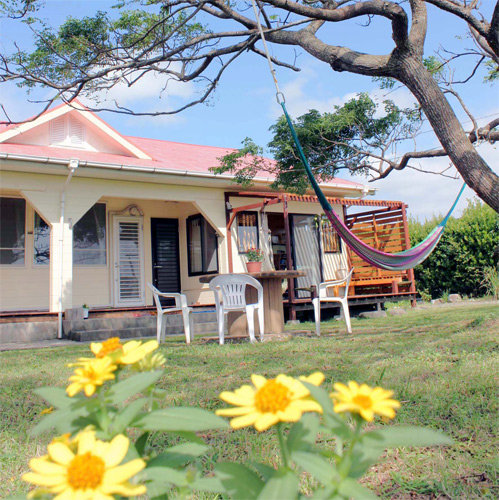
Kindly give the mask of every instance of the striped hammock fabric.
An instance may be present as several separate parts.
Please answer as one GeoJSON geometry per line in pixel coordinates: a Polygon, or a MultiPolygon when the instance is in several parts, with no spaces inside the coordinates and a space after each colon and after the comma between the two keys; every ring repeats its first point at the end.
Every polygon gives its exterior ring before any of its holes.
{"type": "Polygon", "coordinates": [[[460,197],[465,187],[464,183],[453,205],[447,214],[437,227],[435,227],[427,237],[417,245],[407,250],[392,254],[373,248],[365,243],[354,234],[336,214],[317,183],[306,158],[287,110],[284,102],[280,102],[300,158],[305,168],[308,178],[328,219],[340,236],[357,255],[374,267],[393,271],[404,270],[412,268],[424,261],[433,251],[443,234],[447,222],[457,204],[460,197]]]}

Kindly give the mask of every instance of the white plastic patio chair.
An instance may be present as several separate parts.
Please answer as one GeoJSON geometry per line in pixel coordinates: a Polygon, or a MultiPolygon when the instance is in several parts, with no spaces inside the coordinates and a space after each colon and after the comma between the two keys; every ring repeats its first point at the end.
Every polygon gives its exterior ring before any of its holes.
{"type": "Polygon", "coordinates": [[[193,331],[191,321],[191,316],[192,308],[187,306],[187,299],[185,295],[181,293],[162,293],[155,287],[149,283],[147,284],[152,291],[157,311],[157,340],[159,344],[166,338],[162,327],[163,317],[165,313],[182,312],[182,314],[186,343],[189,344],[193,338],[193,331]],[[161,297],[166,298],[171,298],[175,300],[175,306],[171,307],[164,307],[161,303],[161,297]]]}
{"type": "Polygon", "coordinates": [[[346,324],[348,333],[352,333],[349,309],[348,304],[348,290],[353,271],[353,267],[344,278],[337,280],[332,280],[320,283],[317,286],[317,292],[318,296],[312,299],[314,309],[316,332],[317,336],[320,336],[320,327],[321,315],[320,302],[339,302],[342,309],[346,324]],[[327,292],[329,288],[333,288],[335,287],[340,287],[339,294],[342,293],[341,288],[345,289],[344,290],[343,296],[328,296],[327,292]]]}
{"type": "Polygon", "coordinates": [[[254,321],[254,312],[257,310],[260,333],[260,340],[263,340],[264,332],[263,288],[261,284],[254,278],[248,275],[240,274],[226,274],[214,277],[209,284],[210,289],[214,291],[217,315],[220,345],[224,345],[224,331],[225,315],[234,311],[245,311],[247,317],[248,331],[251,342],[255,342],[254,321]],[[252,304],[247,304],[245,294],[247,285],[254,287],[257,291],[257,302],[252,304]]]}

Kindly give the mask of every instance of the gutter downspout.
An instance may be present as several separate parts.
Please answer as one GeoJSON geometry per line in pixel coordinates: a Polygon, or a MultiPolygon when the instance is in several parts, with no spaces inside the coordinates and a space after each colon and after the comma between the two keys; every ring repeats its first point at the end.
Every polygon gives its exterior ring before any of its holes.
{"type": "Polygon", "coordinates": [[[66,190],[74,173],[79,165],[79,161],[72,158],[67,165],[69,172],[62,190],[60,200],[60,236],[59,242],[60,258],[60,265],[59,300],[58,323],[58,339],[63,339],[63,293],[64,287],[63,276],[64,262],[63,258],[64,246],[64,234],[65,212],[66,190]]]}

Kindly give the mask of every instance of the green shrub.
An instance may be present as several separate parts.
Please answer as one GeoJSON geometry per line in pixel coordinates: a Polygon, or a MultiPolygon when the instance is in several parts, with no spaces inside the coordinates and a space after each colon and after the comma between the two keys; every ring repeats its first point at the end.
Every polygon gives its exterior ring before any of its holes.
{"type": "MultiPolygon", "coordinates": [[[[427,260],[414,269],[418,289],[424,293],[429,294],[434,298],[442,296],[446,291],[471,296],[480,296],[487,293],[483,286],[484,270],[491,267],[496,269],[499,247],[499,216],[493,209],[477,200],[469,200],[468,205],[460,218],[451,218],[448,223],[442,239],[434,251],[427,260]]],[[[409,227],[412,245],[419,243],[441,220],[442,216],[434,216],[423,223],[413,220],[409,222],[409,227]]]]}

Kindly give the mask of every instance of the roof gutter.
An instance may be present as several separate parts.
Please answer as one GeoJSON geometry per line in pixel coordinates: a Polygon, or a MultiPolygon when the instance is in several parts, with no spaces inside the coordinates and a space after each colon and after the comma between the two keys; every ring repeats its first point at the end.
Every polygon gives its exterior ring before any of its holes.
{"type": "MultiPolygon", "coordinates": [[[[207,178],[233,180],[234,177],[229,175],[205,173],[202,172],[182,171],[177,170],[143,166],[134,166],[119,164],[113,164],[98,162],[94,162],[86,160],[79,160],[79,167],[99,168],[118,171],[127,171],[141,173],[145,173],[171,175],[199,178],[207,178]]],[[[0,159],[19,161],[29,161],[39,163],[62,165],[67,166],[69,160],[56,158],[16,154],[0,152],[0,159]]],[[[331,186],[340,189],[344,189],[358,191],[362,197],[369,193],[371,189],[364,186],[360,185],[357,187],[331,186]]],[[[260,177],[255,177],[254,181],[262,183],[268,183],[273,179],[260,177]]]]}

